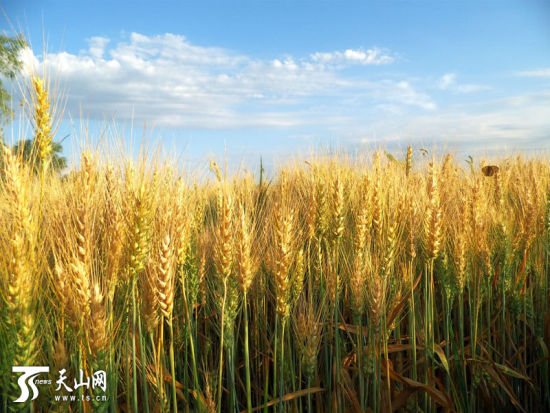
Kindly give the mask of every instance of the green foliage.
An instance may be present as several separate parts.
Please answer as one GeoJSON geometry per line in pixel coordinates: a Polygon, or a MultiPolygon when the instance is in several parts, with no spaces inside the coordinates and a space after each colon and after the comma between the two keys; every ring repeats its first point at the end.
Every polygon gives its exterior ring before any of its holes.
{"type": "MultiPolygon", "coordinates": [[[[20,155],[24,161],[32,165],[35,172],[40,170],[41,162],[40,158],[37,154],[37,150],[32,139],[28,139],[24,140],[20,140],[13,148],[13,152],[20,155]]],[[[67,167],[66,157],[61,156],[62,150],[62,146],[60,142],[52,142],[52,151],[50,163],[51,168],[56,171],[60,171],[67,167]]]]}
{"type": "Polygon", "coordinates": [[[0,76],[0,124],[10,121],[13,116],[13,112],[10,106],[11,97],[8,92],[4,87],[2,83],[2,77],[12,80],[21,68],[21,62],[19,59],[19,52],[27,44],[22,35],[17,35],[14,37],[10,37],[6,35],[0,35],[0,74],[3,76],[0,76]]]}

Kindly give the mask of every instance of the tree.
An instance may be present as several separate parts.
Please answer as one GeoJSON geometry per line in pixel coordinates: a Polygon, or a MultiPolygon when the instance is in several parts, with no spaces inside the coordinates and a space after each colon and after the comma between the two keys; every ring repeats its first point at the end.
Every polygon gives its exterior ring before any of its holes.
{"type": "MultiPolygon", "coordinates": [[[[11,148],[15,154],[20,154],[23,160],[33,166],[36,173],[40,170],[40,164],[41,160],[37,153],[36,147],[33,139],[27,139],[25,140],[21,140],[11,148]]],[[[61,156],[62,150],[62,146],[60,142],[52,142],[52,150],[50,164],[51,170],[60,171],[66,168],[67,164],[65,157],[61,156]]]]}
{"type": "MultiPolygon", "coordinates": [[[[13,79],[21,68],[21,62],[19,59],[19,52],[27,44],[22,35],[17,35],[14,37],[10,37],[6,35],[0,34],[0,74],[7,79],[13,79]]],[[[13,116],[13,112],[10,106],[11,97],[5,88],[2,83],[2,77],[0,77],[0,125],[10,121],[13,116]]]]}

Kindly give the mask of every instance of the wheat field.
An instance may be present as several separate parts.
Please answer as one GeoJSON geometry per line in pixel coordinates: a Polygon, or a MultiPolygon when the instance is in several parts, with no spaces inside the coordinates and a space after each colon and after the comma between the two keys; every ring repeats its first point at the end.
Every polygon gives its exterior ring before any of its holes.
{"type": "Polygon", "coordinates": [[[379,152],[357,156],[319,155],[289,163],[270,175],[242,172],[229,176],[212,160],[208,177],[201,180],[171,164],[143,155],[139,159],[107,158],[94,151],[82,151],[80,166],[69,173],[56,173],[49,166],[53,136],[49,97],[43,83],[36,77],[32,112],[35,129],[34,165],[6,146],[2,150],[0,198],[0,380],[2,411],[143,412],[404,412],[550,411],[549,346],[550,161],[518,156],[462,164],[451,155],[436,158],[411,147],[400,160],[379,152]],[[11,366],[51,366],[52,384],[39,386],[40,397],[23,403],[13,402],[22,393],[11,366]],[[80,370],[86,376],[105,370],[107,387],[75,386],[80,370]],[[77,400],[56,402],[55,395],[69,394],[65,388],[55,389],[62,368],[77,400]],[[106,401],[93,397],[105,393],[106,401]]]}

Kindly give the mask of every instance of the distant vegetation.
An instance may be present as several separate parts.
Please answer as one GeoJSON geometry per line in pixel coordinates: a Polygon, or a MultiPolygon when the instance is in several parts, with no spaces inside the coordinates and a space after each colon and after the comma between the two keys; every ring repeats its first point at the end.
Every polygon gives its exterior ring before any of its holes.
{"type": "MultiPolygon", "coordinates": [[[[19,59],[19,52],[26,46],[26,42],[23,36],[19,35],[14,37],[10,37],[2,34],[0,34],[0,74],[7,79],[14,79],[21,68],[21,62],[19,59]]],[[[11,120],[13,113],[10,105],[11,101],[11,97],[8,91],[3,85],[1,76],[0,77],[0,126],[4,123],[11,120]]]]}

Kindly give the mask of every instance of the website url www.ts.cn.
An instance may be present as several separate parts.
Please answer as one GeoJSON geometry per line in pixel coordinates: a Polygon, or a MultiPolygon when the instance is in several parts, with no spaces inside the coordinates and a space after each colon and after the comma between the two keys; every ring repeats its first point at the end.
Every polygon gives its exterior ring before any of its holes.
{"type": "Polygon", "coordinates": [[[107,395],[96,396],[82,395],[80,398],[76,395],[57,395],[53,397],[55,401],[69,401],[71,402],[79,400],[91,402],[106,402],[108,399],[107,395]]]}

